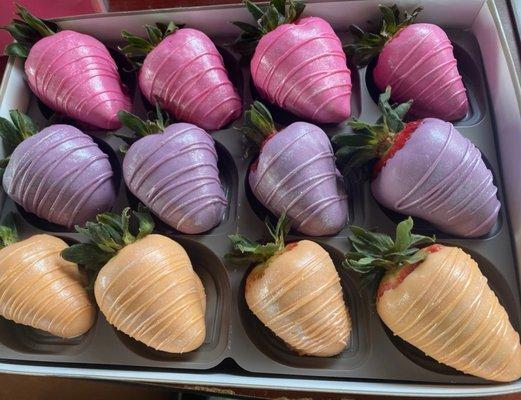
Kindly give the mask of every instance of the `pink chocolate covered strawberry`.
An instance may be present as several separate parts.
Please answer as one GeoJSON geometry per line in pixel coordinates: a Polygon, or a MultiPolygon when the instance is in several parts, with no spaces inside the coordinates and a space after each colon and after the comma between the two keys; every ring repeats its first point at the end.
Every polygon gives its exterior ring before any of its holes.
{"type": "Polygon", "coordinates": [[[139,68],[139,85],[143,94],[152,105],[159,101],[161,108],[169,112],[176,120],[191,123],[208,130],[216,130],[241,116],[242,105],[240,97],[230,80],[224,65],[222,57],[209,37],[199,30],[176,27],[172,22],[168,25],[157,24],[157,26],[145,25],[148,36],[146,40],[123,31],[122,35],[129,42],[121,49],[139,68]]]}
{"type": "Polygon", "coordinates": [[[403,124],[401,119],[410,106],[410,102],[393,107],[388,103],[392,91],[388,88],[380,97],[379,105],[382,111],[382,118],[373,125],[356,120],[351,121],[350,125],[358,134],[339,134],[333,138],[333,142],[341,148],[336,152],[338,158],[347,161],[347,166],[373,164],[373,179],[371,185],[373,195],[380,204],[396,212],[423,218],[445,232],[464,237],[476,237],[488,234],[496,222],[500,206],[492,174],[482,159],[480,151],[466,138],[459,133],[451,123],[432,118],[427,118],[403,124]]]}
{"type": "Polygon", "coordinates": [[[410,15],[406,12],[403,20],[400,19],[400,13],[396,5],[389,7],[379,5],[384,17],[379,34],[367,33],[356,26],[352,26],[352,31],[358,38],[358,42],[348,47],[352,52],[358,65],[363,66],[370,62],[373,58],[377,57],[373,75],[377,87],[382,91],[389,85],[393,88],[393,100],[397,102],[414,101],[411,113],[418,117],[434,117],[449,121],[458,120],[465,116],[469,107],[465,88],[458,70],[451,43],[444,31],[437,25],[425,23],[412,23],[422,8],[417,8],[410,15]]]}
{"type": "Polygon", "coordinates": [[[262,9],[248,0],[243,0],[259,27],[239,22],[234,22],[243,32],[238,41],[254,42],[258,41],[251,63],[251,73],[254,84],[262,97],[284,109],[304,118],[320,123],[340,123],[350,116],[351,77],[340,40],[328,22],[318,17],[299,17],[304,9],[304,2],[291,0],[287,10],[284,0],[272,0],[266,8],[262,9]]]}
{"type": "Polygon", "coordinates": [[[7,46],[6,54],[26,58],[25,71],[30,88],[42,102],[51,108],[72,118],[102,129],[115,129],[121,126],[117,116],[118,110],[131,110],[131,99],[125,94],[116,65],[106,47],[94,37],[69,30],[60,31],[56,24],[36,18],[21,6],[17,6],[17,14],[22,19],[16,19],[4,28],[18,41],[7,46]]]}

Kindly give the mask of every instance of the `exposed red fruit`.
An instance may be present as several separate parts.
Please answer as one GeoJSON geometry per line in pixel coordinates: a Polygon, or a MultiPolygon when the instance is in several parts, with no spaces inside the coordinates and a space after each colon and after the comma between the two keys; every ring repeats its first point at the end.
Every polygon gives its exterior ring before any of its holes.
{"type": "MultiPolygon", "coordinates": [[[[420,263],[416,263],[407,265],[390,274],[386,274],[382,279],[379,285],[376,295],[377,301],[387,290],[396,288],[404,279],[420,265],[420,263]]],[[[436,252],[440,250],[443,246],[439,244],[433,244],[423,249],[431,254],[436,252]]]]}
{"type": "Polygon", "coordinates": [[[294,243],[290,243],[285,246],[284,250],[285,252],[288,251],[292,250],[294,248],[298,245],[298,242],[292,242],[294,243]]]}
{"type": "Polygon", "coordinates": [[[399,150],[403,147],[414,131],[415,131],[422,121],[423,120],[419,120],[406,123],[404,129],[397,133],[395,137],[392,145],[383,156],[376,163],[373,168],[373,173],[375,177],[386,164],[388,160],[392,158],[396,153],[399,150]]]}
{"type": "MultiPolygon", "coordinates": [[[[260,151],[262,151],[262,149],[264,146],[277,132],[272,132],[274,133],[271,133],[264,139],[260,145],[260,151]]],[[[254,172],[257,170],[258,164],[258,159],[251,165],[250,170],[254,172]]]]}
{"type": "Polygon", "coordinates": [[[424,250],[431,254],[436,252],[440,250],[444,246],[440,244],[434,244],[429,246],[425,248],[424,249],[424,250]]]}

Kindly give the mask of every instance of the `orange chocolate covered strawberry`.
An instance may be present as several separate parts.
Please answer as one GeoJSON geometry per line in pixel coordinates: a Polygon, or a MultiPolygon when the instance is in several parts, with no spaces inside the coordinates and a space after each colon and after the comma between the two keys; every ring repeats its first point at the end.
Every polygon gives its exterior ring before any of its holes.
{"type": "Polygon", "coordinates": [[[496,381],[513,381],[521,377],[521,349],[519,335],[510,324],[508,315],[487,283],[476,262],[460,248],[436,244],[420,249],[419,245],[434,242],[432,238],[411,234],[413,220],[409,218],[398,225],[394,242],[389,236],[370,232],[358,227],[351,227],[353,234],[350,238],[354,250],[346,255],[345,265],[363,274],[383,275],[377,293],[376,305],[378,314],[391,331],[438,361],[468,374],[496,381]]]}
{"type": "Polygon", "coordinates": [[[289,346],[300,354],[326,357],[338,354],[345,348],[350,334],[351,324],[343,296],[339,275],[328,253],[317,243],[307,240],[303,240],[285,245],[284,238],[287,231],[283,215],[274,229],[267,225],[274,242],[261,245],[253,242],[241,235],[230,235],[235,249],[235,256],[257,263],[246,279],[245,297],[249,308],[263,323],[289,346]]]}

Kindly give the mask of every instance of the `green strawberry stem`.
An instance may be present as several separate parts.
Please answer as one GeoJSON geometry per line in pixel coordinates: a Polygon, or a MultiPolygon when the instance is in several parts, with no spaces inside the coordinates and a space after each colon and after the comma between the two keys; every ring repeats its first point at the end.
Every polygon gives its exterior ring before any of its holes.
{"type": "Polygon", "coordinates": [[[236,40],[235,44],[250,44],[254,45],[262,36],[283,24],[292,23],[300,18],[305,6],[303,0],[290,0],[286,8],[286,0],[271,0],[267,6],[259,6],[248,0],[243,0],[243,3],[256,22],[256,25],[254,25],[238,21],[231,22],[242,31],[240,35],[236,40]]]}
{"type": "Polygon", "coordinates": [[[401,222],[397,225],[394,241],[390,236],[383,234],[368,231],[360,227],[352,226],[350,228],[352,235],[348,237],[352,250],[345,255],[345,259],[342,264],[344,268],[353,270],[364,275],[366,284],[380,279],[386,271],[400,269],[407,265],[417,264],[424,260],[429,253],[417,246],[435,243],[435,237],[430,237],[411,233],[413,226],[413,219],[409,217],[401,222]]]}
{"type": "Polygon", "coordinates": [[[267,138],[273,135],[277,132],[272,116],[268,109],[259,101],[254,101],[251,108],[244,112],[241,133],[251,141],[255,145],[260,148],[267,138]]]}
{"type": "Polygon", "coordinates": [[[169,118],[167,113],[161,109],[159,103],[156,103],[155,110],[155,115],[145,121],[134,114],[123,110],[118,111],[117,117],[123,125],[131,130],[134,134],[128,134],[124,132],[117,132],[113,135],[120,137],[126,142],[126,146],[121,148],[122,152],[126,152],[129,145],[136,140],[145,136],[163,132],[169,123],[169,118]]]}
{"type": "Polygon", "coordinates": [[[14,219],[13,213],[9,213],[6,217],[2,225],[0,225],[0,249],[8,246],[11,244],[18,242],[19,238],[16,226],[14,219]]]}
{"type": "Polygon", "coordinates": [[[5,49],[5,54],[11,56],[16,56],[24,58],[26,59],[32,46],[37,42],[44,37],[52,35],[59,31],[58,25],[53,22],[37,18],[28,12],[28,10],[21,5],[16,4],[16,13],[20,19],[15,19],[7,25],[1,28],[7,30],[16,41],[16,42],[8,45],[5,49]]]}
{"type": "Polygon", "coordinates": [[[75,226],[77,232],[85,236],[90,242],[75,244],[65,249],[61,253],[61,257],[77,264],[84,265],[87,270],[97,272],[113,257],[124,247],[146,236],[152,232],[154,228],[154,223],[147,209],[139,207],[137,211],[131,211],[128,206],[122,211],[121,215],[109,212],[96,215],[96,222],[87,222],[84,227],[75,226]],[[137,232],[132,233],[130,226],[131,222],[136,222],[138,227],[137,232]],[[131,216],[134,216],[135,221],[131,221],[131,216]]]}
{"type": "Polygon", "coordinates": [[[265,223],[269,233],[273,241],[262,244],[255,242],[240,234],[236,234],[228,236],[232,243],[233,251],[225,255],[226,259],[235,264],[256,264],[263,263],[276,254],[284,249],[285,245],[285,239],[290,229],[290,225],[287,220],[285,213],[283,213],[278,220],[275,227],[266,219],[265,223]]]}
{"type": "Polygon", "coordinates": [[[347,172],[350,168],[365,165],[375,160],[382,158],[392,146],[398,133],[404,129],[405,125],[402,119],[412,105],[412,100],[398,105],[391,105],[389,102],[391,95],[391,88],[389,85],[379,97],[378,105],[381,111],[382,115],[373,125],[353,118],[348,121],[349,126],[357,133],[353,134],[342,133],[336,135],[331,139],[337,150],[335,154],[339,165],[347,172]]]}
{"type": "Polygon", "coordinates": [[[19,144],[29,137],[37,133],[39,129],[29,116],[15,109],[9,111],[11,121],[0,116],[0,136],[2,139],[7,158],[0,160],[0,168],[5,168],[9,160],[9,156],[19,144]]]}
{"type": "Polygon", "coordinates": [[[422,11],[423,7],[417,7],[410,13],[405,11],[402,17],[398,8],[395,4],[390,7],[380,4],[379,8],[383,15],[381,26],[379,33],[374,33],[366,32],[356,25],[351,25],[350,30],[357,39],[354,43],[346,46],[346,50],[350,55],[357,66],[362,67],[366,65],[380,53],[386,43],[403,28],[413,23],[417,16],[422,11]]]}
{"type": "Polygon", "coordinates": [[[133,34],[125,30],[122,31],[122,37],[126,40],[126,44],[119,48],[134,66],[134,67],[139,68],[147,54],[151,51],[167,36],[173,33],[181,27],[174,24],[174,22],[170,22],[169,24],[156,23],[155,25],[144,25],[148,38],[148,40],[133,34]]]}

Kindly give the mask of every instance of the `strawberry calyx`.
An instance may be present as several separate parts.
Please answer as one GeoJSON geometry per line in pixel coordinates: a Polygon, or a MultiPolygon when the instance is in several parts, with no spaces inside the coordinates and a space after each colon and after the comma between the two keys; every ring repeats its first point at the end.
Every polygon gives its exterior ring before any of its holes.
{"type": "Polygon", "coordinates": [[[33,45],[44,37],[51,36],[58,32],[60,29],[58,25],[51,21],[40,19],[31,14],[26,8],[16,3],[16,15],[20,18],[14,19],[7,25],[1,28],[9,32],[16,42],[9,44],[5,49],[5,54],[11,56],[15,56],[23,58],[27,58],[30,50],[33,45]]]}
{"type": "Polygon", "coordinates": [[[132,210],[127,206],[120,214],[109,212],[101,213],[97,215],[95,221],[87,221],[83,227],[75,226],[76,231],[84,236],[88,241],[84,243],[80,243],[74,244],[62,250],[60,254],[62,258],[73,263],[83,265],[87,271],[93,272],[89,288],[92,288],[98,272],[101,268],[123,248],[139,240],[152,233],[154,229],[154,222],[148,210],[140,204],[137,210],[132,210]]]}
{"type": "Polygon", "coordinates": [[[293,249],[299,243],[293,243],[285,244],[285,239],[290,229],[290,225],[284,212],[279,218],[276,225],[274,227],[268,219],[265,221],[266,227],[272,240],[265,243],[261,243],[251,240],[245,236],[240,234],[236,234],[228,236],[232,243],[233,250],[224,257],[233,264],[260,264],[265,262],[274,256],[293,249]]]}
{"type": "Polygon", "coordinates": [[[121,35],[126,42],[123,46],[119,47],[120,51],[126,56],[133,66],[137,69],[142,65],[144,59],[156,46],[160,44],[162,40],[182,27],[182,25],[176,25],[172,21],[167,24],[161,23],[157,23],[154,25],[143,25],[147,34],[147,38],[145,39],[139,36],[133,34],[125,30],[122,31],[121,35]]]}
{"type": "Polygon", "coordinates": [[[390,85],[379,97],[378,105],[383,115],[374,123],[369,123],[353,118],[348,121],[349,126],[353,129],[354,133],[343,133],[335,135],[331,141],[335,145],[337,162],[346,176],[353,167],[363,167],[369,170],[374,166],[376,175],[385,164],[398,150],[402,148],[421,122],[417,121],[406,123],[401,120],[411,107],[412,101],[400,104],[390,104],[391,89],[390,85]]]}
{"type": "MultiPolygon", "coordinates": [[[[376,297],[377,300],[387,291],[395,288],[399,286],[411,272],[413,272],[422,262],[417,262],[412,264],[406,264],[401,267],[395,269],[386,273],[380,282],[377,290],[376,297]]],[[[432,254],[438,251],[443,247],[439,244],[434,244],[422,249],[428,254],[432,254]]]]}
{"type": "Polygon", "coordinates": [[[0,160],[0,168],[5,168],[8,164],[10,155],[18,145],[31,136],[36,134],[39,130],[37,126],[28,115],[25,114],[16,109],[9,110],[10,120],[0,117],[0,137],[3,143],[6,155],[6,158],[0,160]]]}
{"type": "Polygon", "coordinates": [[[401,15],[400,11],[396,5],[389,6],[379,5],[379,8],[383,15],[381,27],[378,33],[371,32],[367,32],[356,25],[351,25],[350,30],[356,38],[355,42],[345,46],[347,51],[355,64],[360,67],[366,66],[373,58],[377,57],[387,42],[388,42],[406,27],[412,24],[423,8],[418,6],[410,13],[406,11],[401,15]]]}
{"type": "MultiPolygon", "coordinates": [[[[249,140],[251,146],[255,149],[257,153],[261,151],[264,146],[277,132],[274,121],[269,111],[264,104],[259,101],[254,101],[250,108],[244,112],[242,126],[239,131],[249,140]]],[[[256,167],[256,162],[252,165],[252,169],[256,167]]]]}
{"type": "Polygon", "coordinates": [[[431,253],[439,250],[442,245],[434,244],[435,238],[412,233],[413,221],[410,217],[397,225],[394,241],[389,235],[372,232],[356,226],[350,226],[352,234],[349,238],[352,250],[346,254],[343,263],[344,268],[356,271],[362,275],[362,285],[366,286],[375,281],[380,282],[377,294],[377,298],[382,295],[385,291],[395,287],[422,262],[431,253]],[[422,248],[422,244],[430,246],[422,248]]]}
{"type": "Polygon", "coordinates": [[[249,0],[243,0],[243,4],[256,22],[256,24],[251,24],[240,21],[231,22],[242,31],[235,42],[235,46],[241,53],[246,54],[251,52],[260,38],[264,35],[281,25],[292,23],[298,20],[304,10],[305,5],[303,0],[272,0],[266,5],[259,5],[254,3],[249,0]]]}

